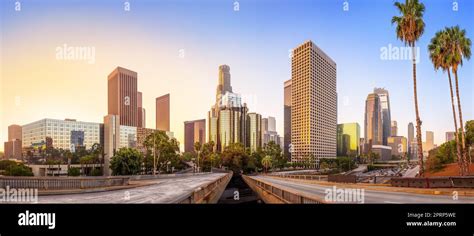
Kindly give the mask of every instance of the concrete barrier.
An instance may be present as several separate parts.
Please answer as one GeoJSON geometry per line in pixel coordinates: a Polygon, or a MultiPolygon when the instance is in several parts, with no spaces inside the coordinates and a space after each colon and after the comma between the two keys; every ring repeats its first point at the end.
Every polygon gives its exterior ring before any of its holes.
{"type": "Polygon", "coordinates": [[[280,188],[263,181],[258,180],[248,176],[242,175],[243,179],[251,189],[255,192],[261,197],[264,202],[269,203],[285,203],[308,204],[318,204],[325,202],[321,199],[306,195],[302,193],[299,193],[289,189],[284,188],[280,188]]]}
{"type": "Polygon", "coordinates": [[[328,175],[328,180],[329,182],[346,183],[357,183],[357,176],[355,175],[328,175]]]}
{"type": "Polygon", "coordinates": [[[232,172],[227,172],[227,174],[214,181],[210,183],[200,187],[193,192],[189,194],[175,200],[174,203],[183,204],[207,203],[217,203],[217,202],[224,191],[227,185],[233,176],[232,172]]]}
{"type": "Polygon", "coordinates": [[[0,178],[0,188],[5,188],[9,185],[9,188],[32,188],[40,190],[58,190],[79,189],[98,188],[116,186],[124,186],[129,184],[129,177],[9,177],[4,176],[0,178]]]}
{"type": "Polygon", "coordinates": [[[474,188],[474,176],[465,176],[463,177],[439,177],[417,178],[412,178],[396,177],[392,178],[390,182],[392,186],[397,187],[404,187],[427,188],[474,188]]]}
{"type": "Polygon", "coordinates": [[[186,177],[200,175],[210,174],[212,172],[201,172],[199,173],[190,173],[176,174],[178,173],[173,174],[169,174],[151,175],[130,175],[124,176],[122,177],[127,177],[131,179],[129,180],[143,180],[162,179],[172,178],[181,177],[186,177]]]}

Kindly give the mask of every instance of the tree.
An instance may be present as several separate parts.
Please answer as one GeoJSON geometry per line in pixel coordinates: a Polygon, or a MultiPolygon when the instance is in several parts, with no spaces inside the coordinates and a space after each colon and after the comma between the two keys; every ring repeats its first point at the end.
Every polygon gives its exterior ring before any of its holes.
{"type": "Polygon", "coordinates": [[[169,145],[169,138],[164,131],[156,131],[151,134],[147,136],[144,143],[147,148],[152,150],[153,156],[153,175],[156,175],[157,165],[160,161],[161,154],[169,145]]]}
{"type": "MultiPolygon", "coordinates": [[[[450,56],[448,47],[450,43],[449,35],[446,29],[441,31],[438,31],[432,39],[428,47],[429,55],[432,62],[434,66],[435,70],[441,69],[448,74],[449,87],[450,91],[451,102],[455,131],[455,139],[458,140],[458,127],[455,107],[454,102],[454,98],[452,84],[450,69],[450,56]]],[[[463,160],[461,152],[461,147],[459,142],[456,142],[457,156],[460,176],[464,175],[463,160]]]]}
{"type": "Polygon", "coordinates": [[[421,127],[422,123],[420,118],[418,106],[416,72],[416,61],[415,48],[416,42],[424,32],[425,24],[423,20],[423,15],[425,10],[425,6],[417,0],[405,0],[405,3],[395,2],[394,4],[401,14],[400,16],[393,16],[391,23],[396,25],[396,36],[407,45],[411,47],[412,55],[414,99],[416,118],[416,128],[417,132],[416,136],[418,149],[418,156],[420,163],[420,176],[423,176],[424,169],[423,158],[421,127]]]}
{"type": "Polygon", "coordinates": [[[461,151],[463,159],[463,173],[468,176],[469,170],[464,130],[461,104],[460,99],[460,94],[458,82],[458,73],[459,66],[462,66],[463,62],[463,58],[469,61],[471,54],[471,40],[466,36],[466,32],[463,28],[462,30],[457,26],[446,28],[448,40],[447,52],[448,56],[448,62],[451,67],[453,73],[455,77],[456,94],[457,98],[459,118],[461,129],[461,151]]]}
{"type": "Polygon", "coordinates": [[[115,154],[112,158],[110,163],[110,167],[112,170],[112,175],[133,175],[140,174],[143,157],[141,153],[137,150],[132,148],[120,148],[115,154]]]}
{"type": "Polygon", "coordinates": [[[267,155],[271,157],[273,162],[273,167],[282,168],[285,164],[287,161],[287,159],[282,155],[282,151],[280,146],[273,141],[271,141],[264,145],[264,146],[263,150],[265,155],[267,155]]]}
{"type": "Polygon", "coordinates": [[[243,168],[246,167],[249,157],[244,146],[240,143],[232,143],[227,146],[221,154],[222,160],[222,164],[237,174],[240,174],[241,171],[247,168],[243,168]]]}
{"type": "Polygon", "coordinates": [[[262,162],[262,164],[264,168],[265,172],[268,172],[268,169],[272,167],[272,163],[273,163],[271,156],[268,155],[264,157],[261,162],[262,162]]]}

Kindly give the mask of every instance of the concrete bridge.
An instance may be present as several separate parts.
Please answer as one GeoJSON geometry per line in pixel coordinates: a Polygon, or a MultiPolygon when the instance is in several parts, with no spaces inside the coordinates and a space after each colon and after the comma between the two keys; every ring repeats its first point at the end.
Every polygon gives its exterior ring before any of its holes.
{"type": "MultiPolygon", "coordinates": [[[[197,174],[181,174],[158,176],[131,176],[128,184],[123,186],[108,186],[100,188],[66,189],[41,191],[37,199],[37,203],[217,203],[225,188],[232,176],[232,173],[201,173],[197,174]]],[[[56,177],[56,186],[69,186],[71,180],[66,181],[71,178],[61,178],[64,180],[57,180],[61,177],[56,177]]],[[[91,178],[77,178],[76,181],[89,182],[95,180],[92,176],[91,178]]],[[[103,178],[96,178],[100,182],[104,182],[103,178]]],[[[42,182],[37,179],[30,182],[42,182]]],[[[19,183],[26,187],[24,181],[19,183]]],[[[19,186],[14,187],[19,188],[19,186]]]]}
{"type": "Polygon", "coordinates": [[[449,204],[464,203],[474,203],[474,189],[420,189],[392,187],[387,185],[349,184],[336,183],[314,180],[297,179],[280,177],[267,175],[259,175],[257,176],[243,176],[244,180],[249,186],[253,190],[257,193],[264,202],[269,203],[380,203],[391,204],[414,203],[445,203],[449,204]],[[340,196],[339,193],[343,194],[341,198],[333,198],[333,196],[340,196]],[[353,196],[353,194],[358,194],[363,196],[353,196]],[[348,202],[347,196],[352,197],[348,202]]]}

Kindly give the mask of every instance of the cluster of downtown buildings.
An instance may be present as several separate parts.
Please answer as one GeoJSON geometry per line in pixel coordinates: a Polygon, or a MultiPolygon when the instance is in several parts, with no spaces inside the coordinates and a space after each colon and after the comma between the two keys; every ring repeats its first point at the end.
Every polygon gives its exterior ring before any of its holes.
{"type": "MultiPolygon", "coordinates": [[[[194,152],[194,142],[203,143],[213,141],[215,151],[223,151],[225,147],[232,143],[241,143],[252,152],[272,141],[283,147],[284,154],[293,162],[305,161],[308,157],[321,158],[335,158],[339,156],[357,156],[370,152],[378,152],[382,160],[390,159],[393,155],[402,156],[409,152],[415,158],[416,148],[413,123],[408,124],[408,139],[397,135],[397,122],[391,120],[389,96],[388,91],[377,88],[367,97],[365,109],[364,138],[360,136],[360,127],[358,123],[337,124],[337,98],[336,63],[311,41],[307,41],[293,49],[291,57],[291,79],[284,82],[284,136],[280,137],[276,130],[274,117],[264,118],[256,112],[251,112],[238,93],[234,93],[231,84],[230,66],[226,65],[219,66],[215,103],[208,112],[207,122],[203,119],[184,122],[184,152],[194,152]]],[[[146,137],[157,130],[165,131],[170,138],[174,136],[170,129],[170,93],[156,98],[156,129],[146,128],[146,112],[142,102],[142,93],[137,90],[137,72],[118,67],[108,75],[108,113],[103,119],[103,123],[83,122],[70,119],[63,120],[45,119],[21,126],[15,125],[8,126],[8,140],[5,144],[5,158],[23,159],[27,152],[36,154],[50,147],[74,151],[78,146],[91,147],[96,143],[101,144],[106,155],[105,162],[106,166],[114,152],[122,147],[133,147],[145,152],[143,143],[146,137]]],[[[433,133],[428,131],[425,151],[433,148],[433,133]]]]}

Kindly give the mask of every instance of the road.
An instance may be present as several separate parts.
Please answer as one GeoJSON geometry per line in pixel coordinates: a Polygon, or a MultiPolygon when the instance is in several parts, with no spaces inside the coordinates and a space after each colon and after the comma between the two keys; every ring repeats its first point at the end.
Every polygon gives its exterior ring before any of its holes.
{"type": "Polygon", "coordinates": [[[417,175],[419,171],[419,167],[421,166],[418,165],[413,168],[407,170],[403,176],[404,177],[416,177],[416,175],[417,175]]]}
{"type": "MultiPolygon", "coordinates": [[[[452,196],[444,195],[431,195],[425,194],[405,193],[397,192],[379,191],[364,189],[364,203],[386,203],[391,204],[414,203],[474,203],[474,197],[458,196],[458,200],[453,200],[452,196]]],[[[326,195],[326,190],[332,189],[332,186],[328,186],[309,183],[298,182],[287,179],[279,179],[267,176],[251,176],[256,179],[266,181],[277,187],[281,187],[307,194],[324,199],[326,195]]]]}
{"type": "Polygon", "coordinates": [[[38,196],[38,203],[172,203],[174,200],[179,198],[192,192],[199,187],[215,180],[225,175],[225,173],[210,173],[210,174],[164,179],[158,179],[154,184],[145,186],[127,189],[111,191],[88,193],[74,194],[58,195],[38,196]]]}

